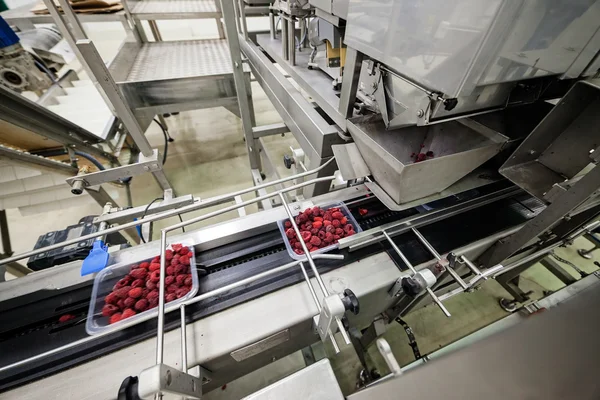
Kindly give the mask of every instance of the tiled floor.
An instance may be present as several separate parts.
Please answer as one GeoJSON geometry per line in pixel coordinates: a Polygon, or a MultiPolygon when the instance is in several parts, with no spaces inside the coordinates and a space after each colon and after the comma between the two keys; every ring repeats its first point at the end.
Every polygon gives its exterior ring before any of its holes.
{"type": "MultiPolygon", "coordinates": [[[[250,186],[252,183],[239,119],[222,107],[183,113],[166,119],[175,142],[169,144],[169,156],[164,169],[177,193],[188,193],[204,198],[250,186]]],[[[422,353],[429,353],[503,317],[506,313],[498,306],[497,299],[508,295],[496,281],[488,281],[477,292],[455,296],[446,302],[453,316],[446,319],[436,306],[428,306],[410,313],[404,319],[413,329],[422,353]]],[[[92,203],[49,214],[24,217],[9,209],[9,220],[14,251],[21,252],[31,249],[39,235],[51,230],[61,229],[76,222],[83,216],[100,213],[100,207],[92,203]]],[[[305,365],[300,353],[294,353],[207,395],[205,399],[238,399],[301,368],[305,365]]],[[[348,345],[339,356],[330,358],[344,394],[352,393],[360,365],[352,348],[348,345]]],[[[87,28],[106,60],[112,57],[122,36],[120,24],[90,24],[87,28]]],[[[564,285],[539,265],[523,274],[522,289],[534,291],[533,298],[539,298],[544,290],[556,290],[564,285]]],[[[182,36],[205,37],[213,28],[214,21],[204,21],[202,25],[177,21],[169,21],[160,25],[165,39],[175,39],[182,36]]],[[[414,360],[406,335],[398,324],[392,324],[384,337],[388,340],[399,363],[404,366],[414,360]]],[[[162,194],[150,174],[133,178],[132,187],[134,205],[145,204],[162,194]]],[[[252,83],[258,125],[274,123],[281,120],[257,83],[252,83]]],[[[575,249],[592,247],[587,240],[579,238],[572,247],[557,250],[558,254],[572,261],[588,272],[597,269],[592,261],[585,260],[576,254],[575,249]]],[[[278,161],[291,146],[298,145],[289,133],[285,138],[271,137],[266,140],[278,161]]],[[[162,150],[164,137],[156,125],[152,125],[146,134],[151,144],[162,150]]],[[[383,375],[388,372],[373,345],[368,354],[383,375]]],[[[125,196],[121,189],[111,188],[111,192],[123,204],[125,196]]],[[[212,224],[238,215],[233,212],[206,222],[212,224]]],[[[316,354],[325,355],[323,346],[314,346],[316,354]]],[[[173,219],[161,221],[157,228],[174,223],[173,219]]],[[[282,174],[289,173],[280,162],[278,166],[282,174]]],[[[566,269],[577,275],[570,267],[562,265],[566,269]]],[[[188,217],[198,215],[191,212],[188,217]]]]}

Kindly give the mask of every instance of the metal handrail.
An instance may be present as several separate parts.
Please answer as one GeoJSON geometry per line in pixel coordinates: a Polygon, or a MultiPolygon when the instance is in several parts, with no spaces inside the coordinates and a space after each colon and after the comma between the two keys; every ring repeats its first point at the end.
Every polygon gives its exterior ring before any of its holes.
{"type": "Polygon", "coordinates": [[[120,231],[138,226],[145,223],[157,221],[166,218],[198,210],[230,200],[232,200],[237,196],[262,189],[296,179],[317,173],[329,165],[335,159],[333,157],[324,164],[314,169],[299,174],[254,186],[234,192],[217,196],[183,207],[146,217],[142,220],[134,221],[106,229],[101,232],[97,232],[75,238],[41,248],[22,253],[0,260],[0,265],[2,265],[21,260],[35,255],[66,246],[120,231]]]}

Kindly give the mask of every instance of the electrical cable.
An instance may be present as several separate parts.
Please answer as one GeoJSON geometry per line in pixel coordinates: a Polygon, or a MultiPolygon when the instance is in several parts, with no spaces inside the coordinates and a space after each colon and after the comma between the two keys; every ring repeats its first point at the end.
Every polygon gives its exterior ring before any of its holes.
{"type": "MultiPolygon", "coordinates": [[[[95,158],[91,155],[87,153],[79,151],[75,151],[74,154],[84,158],[86,159],[96,166],[99,170],[104,171],[106,168],[95,158]]],[[[132,178],[133,177],[126,177],[128,178],[119,179],[119,181],[125,184],[131,182],[132,178]]]]}
{"type": "MultiPolygon", "coordinates": [[[[148,204],[145,209],[141,217],[140,216],[140,220],[143,220],[148,210],[155,202],[160,200],[164,200],[164,198],[162,197],[157,197],[148,204]]],[[[143,236],[143,235],[140,230],[140,239],[141,239],[143,243],[147,243],[143,236]]],[[[149,239],[150,241],[150,238],[149,239]]]]}
{"type": "Polygon", "coordinates": [[[584,277],[589,275],[590,274],[582,270],[573,263],[559,256],[553,251],[549,254],[558,261],[568,265],[572,267],[575,271],[581,275],[581,277],[584,277]]]}
{"type": "Polygon", "coordinates": [[[165,127],[156,119],[153,119],[154,122],[159,125],[163,133],[165,141],[164,146],[164,151],[163,155],[162,164],[165,165],[167,157],[168,149],[168,142],[170,141],[165,127]]]}

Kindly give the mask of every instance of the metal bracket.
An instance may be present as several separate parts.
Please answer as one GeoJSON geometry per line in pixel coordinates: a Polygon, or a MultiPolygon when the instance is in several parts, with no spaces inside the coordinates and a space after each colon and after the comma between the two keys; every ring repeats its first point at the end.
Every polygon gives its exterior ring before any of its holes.
{"type": "Polygon", "coordinates": [[[104,183],[116,181],[120,179],[142,174],[149,172],[162,171],[162,162],[159,156],[158,150],[154,149],[152,154],[150,157],[146,157],[141,154],[138,162],[133,164],[114,168],[69,178],[65,181],[71,186],[74,186],[76,182],[82,182],[84,187],[99,185],[104,183]]]}
{"type": "Polygon", "coordinates": [[[175,368],[162,364],[157,364],[141,372],[139,377],[138,392],[139,397],[146,399],[153,399],[156,394],[173,394],[195,399],[201,399],[202,391],[202,379],[183,372],[175,368]]]}
{"type": "Polygon", "coordinates": [[[345,309],[344,305],[339,295],[335,294],[324,298],[320,315],[319,314],[318,328],[318,332],[321,339],[324,342],[328,337],[329,332],[335,332],[336,318],[340,318],[344,315],[345,309]]]}
{"type": "Polygon", "coordinates": [[[131,221],[135,218],[139,218],[144,214],[149,215],[172,209],[176,209],[194,203],[194,198],[191,194],[178,197],[156,203],[147,209],[147,205],[126,209],[112,208],[109,213],[100,215],[100,216],[94,218],[94,223],[107,222],[111,224],[127,222],[131,221]]]}

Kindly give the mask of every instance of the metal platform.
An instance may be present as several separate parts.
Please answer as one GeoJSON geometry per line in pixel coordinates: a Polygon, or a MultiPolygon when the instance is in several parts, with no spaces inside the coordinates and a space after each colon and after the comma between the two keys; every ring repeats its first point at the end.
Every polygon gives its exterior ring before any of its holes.
{"type": "MultiPolygon", "coordinates": [[[[142,43],[132,42],[125,42],[109,67],[112,76],[133,109],[157,113],[181,111],[212,106],[229,106],[237,102],[231,60],[226,38],[205,40],[142,43]]],[[[249,67],[244,66],[249,86],[249,67]]]]}
{"type": "Polygon", "coordinates": [[[145,0],[141,1],[129,1],[132,15],[141,20],[161,20],[170,19],[193,18],[219,18],[221,14],[214,0],[145,0]]]}

